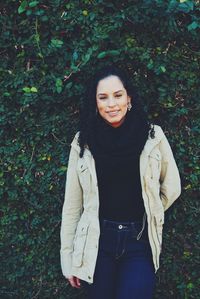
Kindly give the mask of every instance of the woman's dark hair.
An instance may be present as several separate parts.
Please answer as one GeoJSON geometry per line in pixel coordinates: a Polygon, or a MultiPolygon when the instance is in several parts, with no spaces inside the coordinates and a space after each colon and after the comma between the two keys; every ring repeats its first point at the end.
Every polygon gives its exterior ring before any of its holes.
{"type": "Polygon", "coordinates": [[[114,65],[105,66],[96,72],[96,74],[90,79],[88,84],[86,88],[86,93],[82,104],[80,118],[80,132],[79,136],[78,141],[80,148],[80,157],[84,156],[83,155],[85,146],[87,146],[89,140],[93,139],[93,129],[96,117],[96,111],[97,107],[96,102],[96,91],[99,81],[109,76],[113,75],[118,77],[121,81],[128,94],[134,102],[133,104],[134,110],[136,110],[142,119],[143,118],[148,124],[151,138],[154,138],[155,131],[154,130],[154,126],[148,120],[147,115],[143,108],[142,104],[134,87],[131,83],[125,71],[114,65]]]}

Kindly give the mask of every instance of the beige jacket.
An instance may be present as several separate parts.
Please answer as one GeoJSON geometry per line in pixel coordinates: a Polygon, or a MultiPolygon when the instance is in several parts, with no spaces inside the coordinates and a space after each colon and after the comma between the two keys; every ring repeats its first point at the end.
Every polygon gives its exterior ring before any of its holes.
{"type": "MultiPolygon", "coordinates": [[[[60,235],[61,241],[61,249],[60,249],[62,273],[66,277],[73,275],[92,284],[98,250],[98,244],[100,232],[98,213],[99,205],[99,201],[98,186],[94,159],[88,148],[85,149],[84,156],[80,159],[79,154],[80,148],[77,142],[79,131],[75,136],[71,144],[66,181],[65,196],[62,213],[62,218],[60,235]]],[[[164,211],[168,209],[179,196],[181,192],[180,176],[169,143],[160,126],[155,125],[155,139],[149,137],[140,156],[140,174],[144,204],[147,216],[148,228],[148,233],[155,270],[155,273],[159,267],[159,259],[161,251],[162,239],[162,234],[164,219],[164,211]]]]}

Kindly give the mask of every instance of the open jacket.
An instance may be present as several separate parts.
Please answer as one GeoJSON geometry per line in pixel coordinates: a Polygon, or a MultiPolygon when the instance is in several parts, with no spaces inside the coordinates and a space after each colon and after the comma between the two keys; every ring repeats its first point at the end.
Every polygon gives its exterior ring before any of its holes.
{"type": "MultiPolygon", "coordinates": [[[[82,158],[79,157],[80,148],[78,144],[78,132],[75,136],[71,144],[66,181],[65,192],[65,197],[62,212],[62,218],[60,234],[61,242],[61,249],[60,249],[62,273],[66,277],[73,275],[92,284],[98,250],[100,232],[99,219],[99,196],[97,179],[94,159],[88,147],[86,147],[82,158]]],[[[181,192],[181,188],[179,172],[170,146],[164,133],[160,126],[155,125],[155,138],[148,137],[140,157],[140,175],[144,205],[147,217],[149,242],[151,247],[155,273],[159,267],[159,260],[162,244],[162,234],[164,219],[164,213],[179,196],[181,192]]]]}

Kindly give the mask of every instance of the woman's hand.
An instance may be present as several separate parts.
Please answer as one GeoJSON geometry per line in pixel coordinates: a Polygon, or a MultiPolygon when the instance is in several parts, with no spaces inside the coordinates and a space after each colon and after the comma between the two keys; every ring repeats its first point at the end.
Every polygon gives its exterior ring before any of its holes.
{"type": "Polygon", "coordinates": [[[74,276],[70,276],[68,277],[67,278],[67,279],[72,287],[79,288],[81,287],[80,280],[80,279],[74,276]]]}

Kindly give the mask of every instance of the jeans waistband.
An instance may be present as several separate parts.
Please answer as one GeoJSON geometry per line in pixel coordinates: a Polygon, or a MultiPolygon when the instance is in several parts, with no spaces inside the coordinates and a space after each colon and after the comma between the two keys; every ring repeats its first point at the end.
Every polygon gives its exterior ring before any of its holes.
{"type": "Polygon", "coordinates": [[[105,219],[100,219],[100,224],[102,228],[107,228],[119,230],[117,229],[130,229],[142,226],[143,221],[133,221],[135,222],[129,221],[113,221],[105,219]]]}
{"type": "Polygon", "coordinates": [[[100,225],[101,229],[111,229],[117,231],[121,231],[126,230],[134,232],[136,234],[137,232],[137,237],[138,241],[140,239],[145,228],[146,218],[146,213],[144,213],[143,220],[141,221],[133,221],[135,222],[129,221],[113,221],[105,219],[100,219],[100,225]]]}

